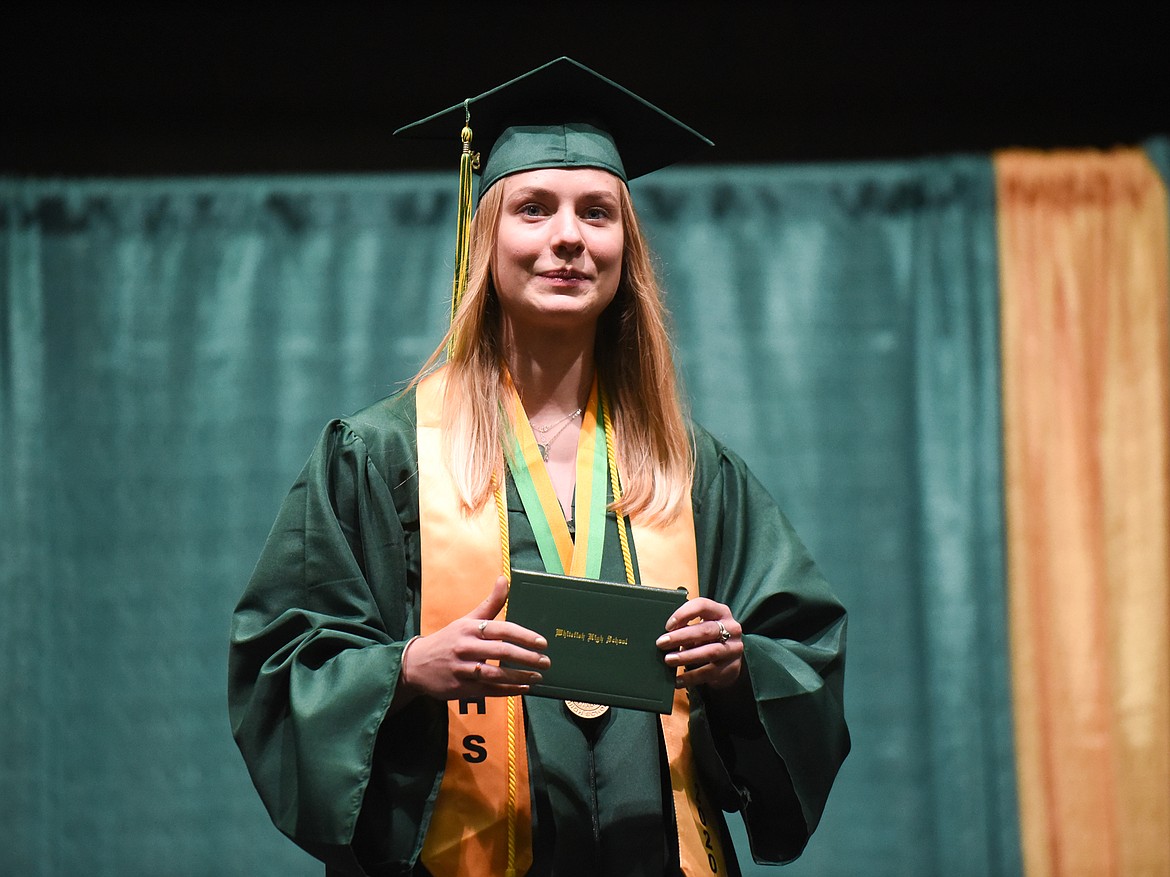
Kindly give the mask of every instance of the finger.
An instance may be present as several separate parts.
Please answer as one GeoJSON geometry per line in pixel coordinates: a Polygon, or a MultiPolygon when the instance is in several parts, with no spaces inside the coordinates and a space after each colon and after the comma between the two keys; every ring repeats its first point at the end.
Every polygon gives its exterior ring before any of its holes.
{"type": "Polygon", "coordinates": [[[734,642],[741,642],[743,628],[733,619],[729,618],[724,621],[712,620],[690,624],[662,635],[655,642],[659,649],[668,652],[698,647],[706,644],[729,645],[734,642]]]}
{"type": "Polygon", "coordinates": [[[700,646],[712,642],[712,637],[703,633],[699,624],[687,626],[662,635],[655,641],[659,649],[669,652],[675,652],[700,646]]]}
{"type": "Polygon", "coordinates": [[[494,619],[502,609],[507,601],[508,589],[508,579],[501,575],[496,580],[489,595],[474,609],[466,617],[477,619],[486,620],[494,619]]]}
{"type": "Polygon", "coordinates": [[[502,668],[489,665],[485,665],[494,671],[486,681],[497,686],[503,686],[526,687],[542,682],[542,674],[536,671],[521,670],[512,668],[502,668]]]}
{"type": "Polygon", "coordinates": [[[455,659],[473,664],[478,661],[508,661],[535,666],[547,666],[548,660],[541,650],[548,645],[543,637],[518,625],[508,625],[503,622],[491,622],[481,634],[474,625],[449,646],[449,654],[455,659]],[[495,632],[509,634],[506,638],[495,638],[495,632]]]}
{"type": "Polygon", "coordinates": [[[668,632],[676,630],[686,626],[698,619],[722,619],[726,625],[728,619],[732,618],[731,610],[725,605],[704,597],[689,599],[668,618],[665,627],[668,632]]]}
{"type": "Polygon", "coordinates": [[[469,686],[467,690],[458,696],[462,699],[484,697],[498,697],[523,696],[531,693],[531,686],[527,684],[502,684],[486,683],[469,686]]]}
{"type": "Polygon", "coordinates": [[[720,643],[708,643],[692,648],[668,652],[664,657],[664,661],[669,666],[691,668],[709,664],[724,665],[741,658],[743,651],[741,642],[730,642],[726,644],[720,643]]]}
{"type": "Polygon", "coordinates": [[[480,638],[488,640],[497,640],[515,644],[528,649],[544,650],[548,645],[546,638],[531,630],[515,623],[504,621],[490,621],[485,625],[482,620],[478,625],[480,638]]]}
{"type": "Polygon", "coordinates": [[[518,665],[538,669],[547,669],[551,664],[550,658],[542,653],[508,642],[494,641],[489,643],[485,643],[481,651],[484,660],[493,660],[501,663],[518,665]]]}
{"type": "Polygon", "coordinates": [[[722,688],[730,686],[738,679],[742,666],[742,662],[737,661],[729,664],[709,664],[696,668],[683,671],[676,676],[676,688],[692,688],[702,685],[712,688],[722,688]]]}
{"type": "Polygon", "coordinates": [[[484,661],[479,661],[468,665],[461,669],[458,674],[465,681],[488,687],[493,694],[499,693],[495,689],[499,687],[526,687],[541,682],[542,676],[538,671],[504,667],[484,661]]]}

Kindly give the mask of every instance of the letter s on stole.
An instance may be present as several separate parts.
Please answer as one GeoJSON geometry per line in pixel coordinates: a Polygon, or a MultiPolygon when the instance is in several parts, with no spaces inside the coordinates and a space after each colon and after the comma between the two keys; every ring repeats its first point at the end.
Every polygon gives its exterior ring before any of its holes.
{"type": "Polygon", "coordinates": [[[485,742],[485,738],[479,735],[473,734],[464,737],[463,741],[463,745],[466,751],[462,754],[462,758],[468,762],[473,764],[483,762],[487,757],[487,750],[483,745],[485,742]]]}

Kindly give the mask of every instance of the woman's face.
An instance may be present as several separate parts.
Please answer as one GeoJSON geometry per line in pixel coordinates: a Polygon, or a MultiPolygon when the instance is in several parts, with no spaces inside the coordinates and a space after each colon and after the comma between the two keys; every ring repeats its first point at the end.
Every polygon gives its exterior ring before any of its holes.
{"type": "Polygon", "coordinates": [[[622,270],[624,235],[620,206],[622,181],[608,172],[594,169],[541,169],[513,174],[498,183],[504,187],[492,271],[494,283],[505,319],[518,329],[590,329],[615,296],[622,270]]]}

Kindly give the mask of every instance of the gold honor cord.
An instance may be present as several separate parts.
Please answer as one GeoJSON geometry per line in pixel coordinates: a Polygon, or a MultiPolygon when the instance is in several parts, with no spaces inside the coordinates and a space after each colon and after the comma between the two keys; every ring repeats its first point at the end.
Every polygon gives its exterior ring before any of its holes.
{"type": "Polygon", "coordinates": [[[602,391],[601,402],[607,459],[614,502],[614,509],[618,527],[620,545],[626,577],[629,584],[636,584],[624,515],[621,506],[621,488],[613,440],[614,431],[610,413],[610,407],[607,395],[602,391]]]}
{"type": "MultiPolygon", "coordinates": [[[[435,877],[498,877],[510,872],[523,875],[532,861],[529,779],[520,700],[490,697],[448,702],[447,759],[419,859],[435,877]],[[467,745],[473,736],[483,740],[473,752],[467,745]]],[[[447,373],[442,368],[418,383],[416,400],[422,587],[419,630],[424,636],[469,613],[483,598],[482,588],[507,572],[502,564],[500,506],[490,500],[475,510],[466,509],[443,458],[442,415],[447,373]]],[[[496,492],[502,483],[498,478],[491,488],[496,492]]]]}
{"type": "MultiPolygon", "coordinates": [[[[660,720],[667,748],[681,864],[687,874],[725,874],[726,861],[716,826],[709,826],[703,801],[703,793],[689,764],[693,758],[688,735],[690,698],[684,691],[676,691],[674,711],[660,720]],[[694,832],[683,834],[682,815],[687,810],[691,815],[694,832]]],[[[601,401],[607,453],[622,555],[628,583],[635,584],[632,560],[623,512],[620,507],[621,489],[613,441],[614,428],[611,421],[609,400],[603,392],[601,401]]],[[[688,597],[697,596],[697,579],[694,592],[688,590],[688,597]]],[[[693,526],[691,522],[690,542],[694,545],[693,526]]]]}
{"type": "MultiPolygon", "coordinates": [[[[471,151],[471,143],[473,135],[470,125],[469,102],[465,101],[465,125],[461,131],[462,149],[460,160],[455,263],[452,296],[451,317],[453,321],[467,286],[469,267],[470,229],[472,214],[472,172],[479,167],[480,158],[478,153],[471,151]]],[[[449,346],[448,354],[454,349],[455,340],[452,336],[449,346]]]]}
{"type": "MultiPolygon", "coordinates": [[[[517,780],[517,755],[516,748],[518,698],[510,695],[507,699],[507,788],[506,811],[506,841],[507,845],[505,877],[517,877],[516,860],[517,780]]],[[[510,544],[504,478],[501,474],[497,479],[495,498],[500,534],[502,572],[511,583],[510,544]]],[[[503,619],[507,618],[507,600],[503,608],[503,619]]]]}

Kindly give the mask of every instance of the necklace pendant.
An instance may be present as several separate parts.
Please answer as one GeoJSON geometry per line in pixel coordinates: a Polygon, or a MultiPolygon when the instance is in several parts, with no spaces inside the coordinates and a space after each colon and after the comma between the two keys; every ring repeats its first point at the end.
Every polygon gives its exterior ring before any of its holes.
{"type": "Polygon", "coordinates": [[[543,461],[547,463],[549,460],[549,448],[548,444],[537,443],[543,461]]]}

